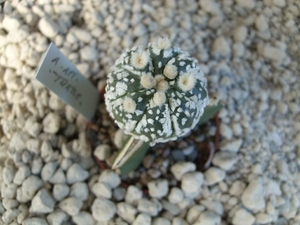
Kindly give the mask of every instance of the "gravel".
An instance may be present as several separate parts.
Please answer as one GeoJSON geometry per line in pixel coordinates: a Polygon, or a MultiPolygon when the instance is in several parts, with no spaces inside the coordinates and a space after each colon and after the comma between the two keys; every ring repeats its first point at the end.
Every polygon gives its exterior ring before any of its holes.
{"type": "Polygon", "coordinates": [[[110,224],[127,225],[168,224],[177,225],[200,224],[227,224],[240,225],[281,224],[296,225],[300,223],[300,111],[299,74],[300,68],[299,29],[300,3],[295,0],[239,0],[129,1],[90,1],[68,0],[6,1],[0,0],[0,206],[0,224],[46,225],[75,224],[110,224]],[[89,122],[34,79],[40,60],[52,41],[66,57],[102,92],[109,69],[122,52],[136,45],[144,45],[165,36],[169,37],[173,44],[187,51],[199,61],[201,68],[207,77],[209,94],[224,102],[224,107],[218,114],[219,121],[213,120],[206,125],[175,141],[152,147],[137,170],[122,176],[110,169],[117,150],[127,137],[108,116],[104,102],[100,100],[94,121],[89,122]],[[216,146],[214,155],[210,158],[207,149],[216,146]],[[218,130],[220,134],[219,139],[214,136],[218,130]],[[207,162],[208,168],[202,167],[207,162]]]}

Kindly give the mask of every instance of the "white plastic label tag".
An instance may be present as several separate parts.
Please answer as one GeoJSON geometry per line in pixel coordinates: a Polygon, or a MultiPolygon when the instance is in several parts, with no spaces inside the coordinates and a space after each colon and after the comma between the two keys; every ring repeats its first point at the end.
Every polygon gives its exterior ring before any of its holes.
{"type": "Polygon", "coordinates": [[[83,76],[76,68],[59,50],[53,43],[51,43],[46,53],[43,57],[36,75],[36,79],[38,80],[50,90],[60,97],[63,101],[71,106],[75,109],[85,117],[90,120],[92,119],[98,106],[99,94],[97,90],[90,81],[83,76]]]}

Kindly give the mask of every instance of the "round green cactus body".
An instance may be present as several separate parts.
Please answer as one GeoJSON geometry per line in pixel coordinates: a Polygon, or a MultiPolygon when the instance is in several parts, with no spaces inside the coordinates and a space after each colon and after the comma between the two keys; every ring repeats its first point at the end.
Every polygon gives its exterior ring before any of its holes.
{"type": "Polygon", "coordinates": [[[204,107],[208,104],[208,96],[206,88],[207,82],[200,68],[196,59],[190,57],[188,53],[183,51],[176,47],[172,47],[168,38],[160,38],[157,42],[149,43],[147,47],[135,47],[128,51],[122,54],[113,67],[108,75],[105,98],[107,109],[110,115],[125,133],[132,135],[136,138],[152,144],[174,140],[186,134],[195,127],[204,111],[204,107]]]}

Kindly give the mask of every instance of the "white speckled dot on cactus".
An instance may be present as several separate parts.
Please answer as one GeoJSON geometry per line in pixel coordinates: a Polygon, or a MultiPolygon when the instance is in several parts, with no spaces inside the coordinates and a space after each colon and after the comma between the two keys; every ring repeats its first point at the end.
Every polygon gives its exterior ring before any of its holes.
{"type": "Polygon", "coordinates": [[[262,1],[246,0],[188,0],[116,1],[42,0],[30,1],[0,0],[0,224],[48,225],[76,224],[81,225],[107,224],[130,225],[170,224],[174,225],[203,224],[227,225],[300,224],[300,178],[299,174],[300,142],[300,97],[299,86],[300,68],[299,29],[300,2],[295,0],[266,0],[262,1]],[[107,90],[107,106],[103,101],[99,103],[97,114],[97,124],[92,124],[34,79],[39,62],[51,41],[70,59],[70,61],[101,91],[109,78],[107,90]],[[128,136],[116,126],[109,113],[115,117],[119,116],[119,125],[130,133],[155,143],[165,141],[150,148],[139,168],[126,175],[121,176],[111,169],[116,152],[128,136]],[[192,102],[202,109],[208,102],[207,96],[223,101],[224,106],[218,114],[220,121],[220,137],[218,149],[210,160],[211,164],[207,170],[201,172],[196,158],[205,150],[201,147],[204,141],[214,140],[217,121],[212,120],[204,126],[203,133],[191,121],[203,112],[193,111],[192,102]],[[97,146],[91,146],[90,134],[87,125],[96,131],[97,146]],[[203,90],[195,99],[182,97],[196,88],[203,90]],[[150,116],[159,109],[159,114],[171,115],[168,122],[150,116]],[[145,115],[145,123],[133,124],[131,116],[142,119],[145,115]],[[154,125],[161,130],[153,137],[149,134],[154,125]],[[138,96],[129,91],[136,88],[135,83],[142,89],[138,96]],[[186,111],[182,110],[179,104],[187,104],[186,111]],[[190,66],[189,70],[183,71],[184,63],[190,66]],[[101,168],[96,164],[95,157],[101,161],[101,168]],[[186,135],[171,142],[180,133],[186,135]],[[138,79],[132,76],[133,72],[137,74],[138,79]],[[113,111],[113,103],[118,105],[113,111]],[[166,60],[172,56],[174,60],[166,60]]]}

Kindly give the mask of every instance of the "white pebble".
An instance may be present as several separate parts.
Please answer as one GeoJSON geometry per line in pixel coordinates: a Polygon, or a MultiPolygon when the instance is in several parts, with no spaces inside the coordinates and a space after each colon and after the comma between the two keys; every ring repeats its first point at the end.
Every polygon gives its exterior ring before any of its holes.
{"type": "Polygon", "coordinates": [[[246,184],[242,181],[237,180],[233,182],[229,190],[229,193],[234,196],[240,196],[244,190],[246,186],[246,184]]]}
{"type": "Polygon", "coordinates": [[[118,186],[120,187],[115,188],[113,191],[113,199],[116,199],[114,200],[119,201],[124,200],[126,192],[126,189],[122,187],[118,186]]]}
{"type": "Polygon", "coordinates": [[[11,165],[6,165],[3,170],[2,174],[3,180],[5,184],[9,184],[12,183],[13,180],[16,172],[14,167],[11,165]]]}
{"type": "Polygon", "coordinates": [[[188,172],[192,172],[196,170],[196,165],[194,163],[190,162],[179,162],[171,166],[171,171],[173,175],[176,179],[177,180],[181,180],[182,176],[186,173],[188,172]]]}
{"type": "Polygon", "coordinates": [[[223,123],[221,123],[220,128],[220,134],[228,140],[232,139],[233,134],[231,128],[227,125],[223,123]]]}
{"type": "Polygon", "coordinates": [[[48,225],[47,221],[45,219],[36,217],[33,217],[25,219],[22,223],[22,225],[48,225]]]}
{"type": "Polygon", "coordinates": [[[140,23],[136,25],[133,30],[133,35],[139,37],[145,35],[147,32],[147,28],[141,23],[140,23]]]}
{"type": "Polygon", "coordinates": [[[220,11],[219,5],[215,2],[208,0],[200,0],[200,5],[203,10],[208,13],[210,13],[214,15],[219,15],[220,11]]]}
{"type": "Polygon", "coordinates": [[[27,150],[31,152],[32,153],[36,154],[36,155],[40,153],[40,141],[37,139],[28,139],[27,143],[26,141],[27,150]]]}
{"type": "Polygon", "coordinates": [[[200,215],[201,212],[204,211],[204,207],[199,205],[193,205],[193,206],[189,208],[186,216],[186,219],[189,224],[194,224],[197,219],[200,215]]]}
{"type": "Polygon", "coordinates": [[[91,189],[91,190],[96,196],[97,197],[103,197],[108,199],[111,198],[112,194],[112,192],[111,188],[108,184],[100,182],[98,182],[94,184],[93,185],[91,189]]]}
{"type": "Polygon", "coordinates": [[[9,210],[15,208],[19,205],[19,202],[17,200],[9,198],[3,198],[2,201],[3,207],[7,210],[9,210]]]}
{"type": "Polygon", "coordinates": [[[63,211],[59,209],[60,210],[56,210],[47,215],[47,220],[49,224],[50,225],[61,225],[65,222],[67,218],[67,214],[63,211]]]}
{"type": "Polygon", "coordinates": [[[80,212],[76,215],[72,217],[72,219],[76,224],[77,225],[94,225],[95,223],[95,221],[91,214],[87,212],[83,211],[81,212],[80,212]]]}
{"type": "Polygon", "coordinates": [[[253,9],[255,6],[255,1],[253,0],[236,0],[237,4],[242,7],[248,9],[253,9]]]}
{"type": "Polygon", "coordinates": [[[278,7],[282,8],[286,6],[286,1],[284,0],[273,0],[273,4],[278,7]]]}
{"type": "MultiPolygon", "coordinates": [[[[2,183],[1,188],[1,197],[4,198],[15,198],[15,197],[17,193],[17,188],[16,184],[12,183],[11,183],[7,185],[4,183],[2,183]]],[[[19,200],[18,197],[17,200],[19,200]]]]}
{"type": "Polygon", "coordinates": [[[268,24],[266,19],[264,15],[262,14],[260,14],[260,15],[256,17],[255,22],[256,27],[258,31],[264,31],[268,29],[268,24]]]}
{"type": "Polygon", "coordinates": [[[42,17],[39,22],[38,25],[38,27],[42,34],[49,38],[53,38],[54,37],[58,34],[59,30],[59,28],[58,26],[51,18],[47,17],[42,17]]]}
{"type": "Polygon", "coordinates": [[[67,182],[68,184],[72,184],[77,182],[81,182],[85,180],[89,177],[89,175],[88,171],[84,170],[79,164],[75,163],[74,163],[68,168],[67,173],[67,182]]]}
{"type": "Polygon", "coordinates": [[[83,41],[83,42],[88,44],[89,43],[90,43],[92,39],[92,35],[87,31],[88,30],[82,29],[77,28],[73,30],[73,32],[77,39],[83,41]]]}
{"type": "Polygon", "coordinates": [[[137,209],[135,208],[130,204],[123,202],[121,202],[117,204],[117,214],[126,221],[130,224],[132,224],[135,219],[135,215],[137,214],[137,209]]]}
{"type": "Polygon", "coordinates": [[[273,221],[272,216],[267,214],[268,213],[257,213],[255,216],[255,222],[259,224],[269,224],[273,221]]]}
{"type": "Polygon", "coordinates": [[[85,48],[80,49],[79,53],[82,61],[96,61],[98,58],[98,51],[95,47],[87,46],[83,47],[85,48]]]}
{"type": "Polygon", "coordinates": [[[216,213],[221,216],[222,214],[223,216],[224,209],[222,203],[216,201],[208,200],[201,200],[201,205],[203,205],[207,210],[212,211],[216,213]]]}
{"type": "Polygon", "coordinates": [[[169,194],[168,197],[169,202],[176,204],[182,201],[184,197],[183,191],[179,188],[175,187],[171,187],[173,188],[171,189],[169,194]]]}
{"type": "Polygon", "coordinates": [[[136,218],[132,224],[133,225],[151,225],[151,221],[152,221],[150,216],[148,214],[140,213],[136,218]]]}
{"type": "Polygon", "coordinates": [[[19,210],[17,209],[10,209],[12,210],[8,210],[3,213],[2,217],[2,221],[5,222],[2,224],[9,224],[18,216],[19,212],[19,210]]]}
{"type": "Polygon", "coordinates": [[[100,160],[103,161],[110,157],[111,153],[111,147],[109,145],[105,144],[101,144],[97,146],[93,154],[100,160]]]}
{"type": "Polygon", "coordinates": [[[21,23],[21,21],[19,19],[12,16],[10,16],[6,14],[3,19],[2,22],[2,27],[7,31],[11,31],[15,30],[20,27],[21,23]]]}
{"type": "Polygon", "coordinates": [[[167,219],[163,217],[157,217],[153,219],[152,224],[153,225],[171,225],[171,222],[167,219]]]}
{"type": "Polygon", "coordinates": [[[106,222],[113,218],[117,210],[117,209],[114,203],[111,201],[107,199],[103,198],[96,198],[92,204],[91,209],[94,219],[100,222],[106,222]]]}
{"type": "Polygon", "coordinates": [[[35,158],[32,162],[31,167],[31,172],[34,174],[39,174],[42,168],[43,164],[43,162],[41,158],[39,157],[35,158]]]}
{"type": "Polygon", "coordinates": [[[20,48],[15,44],[8,44],[7,46],[6,44],[5,52],[6,53],[4,53],[8,61],[9,60],[17,60],[20,56],[20,48]]]}
{"type": "Polygon", "coordinates": [[[137,208],[139,212],[148,214],[152,216],[157,216],[159,211],[157,204],[154,202],[144,198],[145,199],[141,199],[138,201],[138,205],[137,208]]]}
{"type": "MultiPolygon", "coordinates": [[[[22,202],[26,202],[30,200],[34,197],[34,195],[42,185],[43,184],[42,180],[39,177],[32,175],[28,177],[24,180],[24,181],[21,188],[22,194],[22,198],[22,202]]],[[[17,199],[20,200],[21,200],[21,199],[17,199]]]]}
{"type": "Polygon", "coordinates": [[[247,36],[247,32],[248,32],[246,27],[244,26],[240,26],[238,27],[234,30],[233,36],[234,40],[234,41],[239,43],[243,42],[246,38],[247,36]]]}
{"type": "Polygon", "coordinates": [[[164,210],[165,210],[173,216],[180,214],[180,212],[183,210],[176,204],[168,202],[170,201],[162,200],[161,202],[164,210]]]}
{"type": "Polygon", "coordinates": [[[217,166],[222,169],[226,171],[231,170],[236,162],[237,162],[238,158],[236,154],[234,153],[223,151],[225,152],[220,152],[216,153],[212,161],[213,165],[217,166]]]}
{"type": "Polygon", "coordinates": [[[68,186],[65,184],[55,184],[53,187],[53,197],[58,201],[59,201],[65,198],[69,194],[70,190],[69,186],[68,186]]]}
{"type": "Polygon", "coordinates": [[[75,197],[78,199],[82,200],[83,201],[87,200],[89,192],[89,191],[87,183],[82,182],[78,182],[74,184],[73,184],[70,189],[70,196],[75,197]]]}
{"type": "Polygon", "coordinates": [[[147,184],[149,191],[149,195],[152,197],[157,198],[161,198],[167,195],[168,191],[168,181],[164,179],[159,179],[157,180],[151,181],[147,183],[147,184]]]}
{"type": "Polygon", "coordinates": [[[44,132],[52,134],[56,133],[59,130],[61,121],[60,116],[54,113],[49,113],[43,120],[43,128],[44,132]]]}
{"type": "Polygon", "coordinates": [[[108,184],[111,188],[115,188],[120,185],[121,181],[120,177],[119,176],[115,171],[109,170],[106,170],[102,171],[99,177],[99,182],[102,182],[108,184]]]}
{"type": "Polygon", "coordinates": [[[215,212],[209,211],[203,211],[205,212],[201,212],[199,217],[196,221],[195,224],[202,225],[212,225],[219,224],[221,223],[221,219],[220,216],[218,216],[215,212]]]}
{"type": "Polygon", "coordinates": [[[204,172],[204,177],[207,185],[213,185],[221,181],[225,178],[226,173],[222,170],[218,168],[214,167],[210,167],[209,169],[204,172]]]}
{"type": "Polygon", "coordinates": [[[59,206],[63,211],[72,216],[74,216],[78,214],[81,208],[83,203],[82,202],[80,199],[73,197],[69,197],[63,200],[59,203],[59,206]]]}
{"type": "Polygon", "coordinates": [[[266,59],[276,61],[274,62],[281,63],[285,56],[285,52],[281,49],[273,47],[269,45],[265,45],[262,49],[262,54],[266,59]]]}
{"type": "Polygon", "coordinates": [[[255,217],[249,212],[242,208],[241,208],[237,210],[236,211],[232,219],[232,224],[235,225],[252,225],[254,223],[255,219],[255,217]]]}
{"type": "Polygon", "coordinates": [[[125,196],[125,200],[126,202],[131,204],[136,205],[137,201],[143,197],[143,193],[141,189],[133,185],[130,185],[127,189],[126,195],[125,196]]]}
{"type": "Polygon", "coordinates": [[[188,224],[183,218],[179,217],[174,217],[172,220],[172,225],[188,225],[188,224]]]}
{"type": "Polygon", "coordinates": [[[242,146],[242,139],[232,139],[234,140],[227,141],[220,146],[221,150],[224,151],[234,152],[235,153],[239,151],[241,146],[242,146]]]}
{"type": "Polygon", "coordinates": [[[229,57],[231,53],[231,48],[228,41],[222,36],[214,40],[212,48],[213,54],[217,57],[229,57]]]}
{"type": "Polygon", "coordinates": [[[42,180],[46,182],[47,181],[52,177],[57,167],[57,162],[51,161],[53,162],[49,162],[45,164],[41,172],[41,176],[42,180]]]}
{"type": "Polygon", "coordinates": [[[248,185],[243,192],[241,198],[243,205],[249,209],[254,211],[258,211],[264,208],[266,204],[265,202],[264,195],[264,189],[260,181],[255,179],[253,179],[248,185]]]}
{"type": "Polygon", "coordinates": [[[54,199],[51,196],[46,189],[41,189],[34,197],[32,200],[30,209],[29,210],[31,213],[35,213],[40,214],[49,213],[53,211],[55,203],[54,199]]]}
{"type": "Polygon", "coordinates": [[[30,175],[30,170],[28,166],[24,165],[25,166],[20,166],[16,174],[15,173],[14,182],[16,184],[21,185],[26,178],[30,175]]]}
{"type": "Polygon", "coordinates": [[[183,191],[186,197],[195,197],[200,192],[203,182],[203,174],[199,172],[190,172],[185,174],[184,174],[181,180],[181,188],[183,191]]]}
{"type": "Polygon", "coordinates": [[[66,182],[66,178],[64,172],[62,168],[58,168],[51,178],[49,180],[50,183],[55,184],[60,183],[64,183],[66,182]]]}

